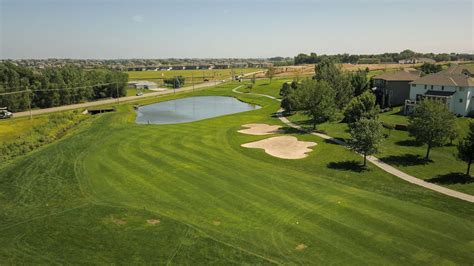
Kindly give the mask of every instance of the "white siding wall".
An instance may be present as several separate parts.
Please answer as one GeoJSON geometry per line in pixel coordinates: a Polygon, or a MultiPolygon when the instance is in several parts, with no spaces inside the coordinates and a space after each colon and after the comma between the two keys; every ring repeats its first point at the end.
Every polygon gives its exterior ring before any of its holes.
{"type": "Polygon", "coordinates": [[[452,99],[449,105],[449,109],[455,114],[464,116],[468,115],[472,108],[474,111],[474,101],[471,101],[474,96],[474,87],[463,87],[445,86],[443,91],[441,86],[434,85],[432,89],[431,85],[427,85],[425,90],[425,85],[421,84],[417,84],[413,87],[413,83],[410,88],[410,100],[416,100],[416,95],[419,94],[424,95],[428,90],[456,92],[452,97],[452,99]],[[462,99],[462,102],[459,101],[462,99]]]}

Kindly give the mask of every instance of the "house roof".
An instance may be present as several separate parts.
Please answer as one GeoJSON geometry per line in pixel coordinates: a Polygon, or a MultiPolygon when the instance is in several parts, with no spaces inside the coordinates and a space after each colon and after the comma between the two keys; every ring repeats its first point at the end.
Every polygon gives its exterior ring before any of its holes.
{"type": "Polygon", "coordinates": [[[425,94],[425,95],[432,96],[441,96],[448,97],[453,95],[454,93],[455,95],[455,91],[440,91],[428,90],[425,94]]]}
{"type": "Polygon", "coordinates": [[[437,73],[430,74],[415,80],[411,83],[413,84],[432,85],[449,86],[474,87],[474,66],[464,65],[453,65],[447,69],[441,71],[437,73]]]}
{"type": "Polygon", "coordinates": [[[417,70],[408,68],[406,69],[400,70],[396,72],[389,73],[385,73],[375,76],[374,79],[380,79],[388,81],[413,81],[419,78],[421,74],[421,72],[417,70]]]}

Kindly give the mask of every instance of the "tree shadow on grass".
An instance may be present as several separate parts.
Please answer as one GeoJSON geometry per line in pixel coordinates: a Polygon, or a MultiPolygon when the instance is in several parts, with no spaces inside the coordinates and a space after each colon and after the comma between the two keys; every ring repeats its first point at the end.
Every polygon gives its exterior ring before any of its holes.
{"type": "Polygon", "coordinates": [[[428,182],[447,185],[450,184],[467,184],[472,183],[474,182],[474,178],[468,176],[463,173],[456,172],[452,172],[444,175],[439,175],[430,179],[425,180],[428,182]]]}
{"type": "Polygon", "coordinates": [[[327,167],[331,169],[339,170],[344,171],[351,171],[360,173],[361,172],[367,170],[367,168],[360,162],[353,160],[348,161],[332,162],[331,162],[327,164],[327,167]]]}
{"type": "Polygon", "coordinates": [[[419,142],[418,142],[415,140],[403,140],[395,142],[395,144],[400,146],[415,147],[419,147],[423,146],[423,144],[419,142]]]}
{"type": "Polygon", "coordinates": [[[384,162],[392,165],[399,166],[407,166],[424,165],[428,164],[432,162],[431,160],[425,160],[423,156],[411,154],[403,154],[405,155],[400,155],[396,156],[394,155],[381,158],[380,159],[384,162]]]}
{"type": "Polygon", "coordinates": [[[303,130],[300,130],[292,127],[286,126],[281,128],[284,132],[284,134],[300,134],[302,135],[305,134],[309,133],[303,130]]]}

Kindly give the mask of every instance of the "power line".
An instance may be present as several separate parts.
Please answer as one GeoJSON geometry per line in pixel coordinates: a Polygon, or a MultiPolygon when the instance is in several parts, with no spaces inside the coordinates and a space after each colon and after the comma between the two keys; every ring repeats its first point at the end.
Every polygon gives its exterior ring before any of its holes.
{"type": "Polygon", "coordinates": [[[94,87],[101,86],[116,84],[118,85],[118,82],[111,82],[113,83],[108,83],[96,84],[78,87],[66,88],[50,89],[46,89],[28,90],[30,89],[25,90],[10,92],[0,93],[0,96],[4,95],[8,95],[17,94],[28,92],[43,92],[54,91],[69,90],[82,89],[90,87],[94,87]]]}

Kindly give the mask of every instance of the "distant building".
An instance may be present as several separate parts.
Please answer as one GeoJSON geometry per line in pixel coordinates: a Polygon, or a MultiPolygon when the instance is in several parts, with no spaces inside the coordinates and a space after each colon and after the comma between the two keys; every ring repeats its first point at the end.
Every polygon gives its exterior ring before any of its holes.
{"type": "Polygon", "coordinates": [[[136,89],[155,89],[157,88],[157,84],[153,82],[147,81],[132,81],[128,82],[129,85],[134,87],[136,89]]]}
{"type": "Polygon", "coordinates": [[[398,61],[399,64],[409,64],[426,63],[432,63],[430,64],[436,63],[436,61],[432,59],[428,58],[412,58],[408,59],[403,59],[398,61]]]}
{"type": "Polygon", "coordinates": [[[410,82],[411,82],[419,78],[422,72],[414,69],[404,69],[399,71],[391,73],[385,73],[378,75],[374,77],[374,89],[376,96],[377,102],[382,108],[395,106],[399,106],[404,104],[406,99],[409,99],[410,93],[410,82]]]}
{"type": "Polygon", "coordinates": [[[404,110],[406,114],[411,113],[419,102],[426,99],[442,101],[446,104],[451,112],[457,115],[466,116],[470,116],[474,114],[474,66],[460,65],[452,65],[452,66],[437,73],[427,75],[411,82],[410,93],[409,99],[405,102],[405,106],[404,110]]]}

